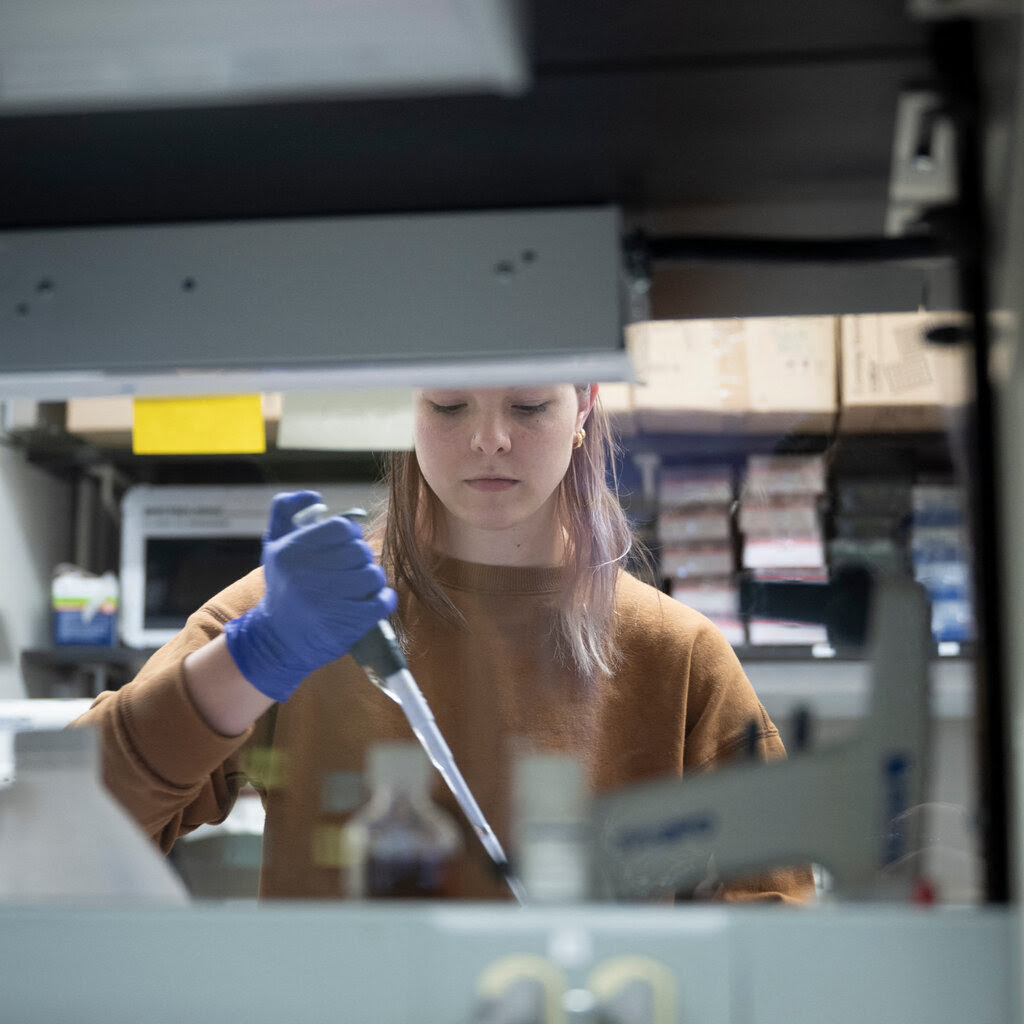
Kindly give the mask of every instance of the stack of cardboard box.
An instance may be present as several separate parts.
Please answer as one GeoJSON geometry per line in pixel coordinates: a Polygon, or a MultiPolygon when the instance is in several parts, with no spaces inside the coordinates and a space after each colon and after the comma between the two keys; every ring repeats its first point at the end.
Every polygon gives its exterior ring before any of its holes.
{"type": "Polygon", "coordinates": [[[769,317],[643,322],[627,328],[627,344],[637,380],[631,392],[635,424],[641,431],[752,433],[791,432],[814,433],[832,431],[837,409],[836,345],[838,324],[835,317],[769,317]]]}
{"type": "MultiPolygon", "coordinates": [[[[826,492],[826,467],[823,455],[750,455],[748,459],[738,513],[738,527],[742,540],[742,565],[757,582],[790,581],[825,583],[828,579],[822,506],[826,492]]],[[[825,625],[788,619],[776,610],[748,609],[748,638],[751,645],[828,643],[825,625]]]]}
{"type": "Polygon", "coordinates": [[[740,619],[732,509],[734,501],[733,471],[730,465],[707,465],[662,469],[659,484],[659,512],[656,531],[660,552],[662,576],[669,580],[673,597],[708,616],[733,644],[745,643],[745,633],[740,619]]]}

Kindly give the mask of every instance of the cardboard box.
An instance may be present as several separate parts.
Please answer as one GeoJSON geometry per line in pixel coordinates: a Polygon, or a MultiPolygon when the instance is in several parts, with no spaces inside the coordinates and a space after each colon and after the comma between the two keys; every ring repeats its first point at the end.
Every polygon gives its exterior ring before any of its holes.
{"type": "Polygon", "coordinates": [[[744,539],[743,546],[742,563],[744,568],[757,569],[787,568],[816,568],[825,566],[825,542],[821,536],[801,537],[779,537],[748,537],[744,539]]]}
{"type": "Polygon", "coordinates": [[[753,618],[748,621],[748,641],[751,646],[824,645],[828,643],[829,639],[826,626],[822,624],[753,618]]]}
{"type": "Polygon", "coordinates": [[[673,579],[671,583],[671,594],[674,599],[712,618],[720,617],[738,619],[740,614],[739,588],[730,576],[722,579],[709,579],[694,581],[683,579],[673,579]]]}
{"type": "Polygon", "coordinates": [[[283,396],[277,442],[280,449],[346,451],[368,451],[411,450],[413,441],[414,419],[413,391],[408,388],[374,389],[343,392],[330,391],[290,392],[283,396]]]}
{"type": "Polygon", "coordinates": [[[731,517],[728,509],[695,512],[678,510],[662,510],[657,520],[657,537],[664,544],[689,543],[729,540],[732,534],[731,517]]]}
{"type": "Polygon", "coordinates": [[[133,421],[133,396],[128,396],[97,398],[71,398],[66,402],[65,425],[67,432],[102,447],[130,447],[133,421]]]}
{"type": "Polygon", "coordinates": [[[742,499],[744,503],[753,503],[800,495],[817,495],[825,493],[827,485],[827,470],[825,456],[820,454],[806,455],[785,454],[777,455],[754,454],[747,457],[745,476],[742,485],[742,499]]]}
{"type": "Polygon", "coordinates": [[[734,552],[731,544],[674,544],[663,547],[660,554],[660,575],[664,578],[693,578],[729,576],[736,569],[734,552]]]}
{"type": "MultiPolygon", "coordinates": [[[[91,398],[72,398],[67,401],[65,413],[65,428],[67,432],[101,447],[112,448],[130,448],[132,443],[133,413],[134,395],[91,398]]],[[[262,406],[267,429],[267,444],[274,443],[281,412],[281,394],[269,393],[262,396],[262,406]]]]}
{"type": "Polygon", "coordinates": [[[965,404],[971,392],[969,358],[966,346],[938,346],[924,340],[930,327],[967,322],[963,313],[898,313],[842,316],[840,323],[840,408],[839,429],[844,432],[925,432],[945,430],[951,416],[965,404]]]}
{"type": "Polygon", "coordinates": [[[749,396],[748,429],[753,432],[829,433],[834,429],[838,406],[837,354],[838,346],[838,318],[830,316],[748,318],[743,321],[749,396]]]}
{"type": "Polygon", "coordinates": [[[741,502],[737,518],[737,527],[740,533],[750,537],[810,537],[822,535],[822,521],[817,499],[813,496],[786,499],[768,503],[741,502]]]}
{"type": "Polygon", "coordinates": [[[715,506],[730,507],[734,497],[733,468],[727,464],[704,466],[662,467],[658,482],[658,500],[662,508],[693,506],[715,506]]]}
{"type": "Polygon", "coordinates": [[[747,401],[745,351],[741,338],[742,320],[688,320],[684,321],[651,321],[629,325],[626,331],[627,346],[637,378],[632,392],[638,426],[649,431],[738,432],[742,430],[747,401]]]}
{"type": "Polygon", "coordinates": [[[652,431],[800,433],[827,432],[833,428],[837,407],[836,368],[837,323],[835,317],[769,317],[645,322],[627,327],[627,344],[638,379],[633,391],[637,420],[641,428],[652,431]]]}

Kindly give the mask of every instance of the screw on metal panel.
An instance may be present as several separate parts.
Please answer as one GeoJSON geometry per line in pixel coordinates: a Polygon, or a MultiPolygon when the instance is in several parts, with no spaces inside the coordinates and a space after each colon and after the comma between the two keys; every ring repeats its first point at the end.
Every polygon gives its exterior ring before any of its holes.
{"type": "Polygon", "coordinates": [[[37,293],[44,294],[52,293],[54,289],[54,284],[53,280],[47,277],[44,277],[39,280],[36,286],[37,293]]]}
{"type": "Polygon", "coordinates": [[[510,281],[515,272],[515,268],[512,262],[507,260],[502,260],[495,264],[494,269],[494,273],[497,278],[504,282],[510,281]]]}
{"type": "Polygon", "coordinates": [[[18,303],[15,307],[15,311],[18,316],[24,317],[28,315],[30,311],[30,307],[29,303],[23,301],[18,303]]]}
{"type": "Polygon", "coordinates": [[[183,291],[193,291],[197,286],[196,278],[189,276],[183,279],[181,287],[183,291]]]}

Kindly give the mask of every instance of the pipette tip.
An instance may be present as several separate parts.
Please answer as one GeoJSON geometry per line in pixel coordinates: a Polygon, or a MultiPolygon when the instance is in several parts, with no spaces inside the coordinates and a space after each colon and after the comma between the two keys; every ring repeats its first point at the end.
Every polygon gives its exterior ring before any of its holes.
{"type": "Polygon", "coordinates": [[[493,864],[496,875],[506,883],[520,906],[526,906],[527,902],[526,892],[521,882],[513,872],[511,866],[507,860],[494,860],[493,864]]]}

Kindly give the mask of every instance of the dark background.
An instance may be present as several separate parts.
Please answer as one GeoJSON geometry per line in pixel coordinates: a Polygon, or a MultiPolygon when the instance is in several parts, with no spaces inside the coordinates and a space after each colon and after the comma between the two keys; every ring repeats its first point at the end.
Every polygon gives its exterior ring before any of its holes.
{"type": "Polygon", "coordinates": [[[743,224],[773,227],[773,211],[786,210],[786,224],[808,234],[882,233],[897,92],[929,77],[928,26],[908,19],[901,0],[811,3],[806,0],[719,0],[711,3],[656,0],[557,0],[526,3],[532,85],[522,97],[475,95],[296,102],[176,109],[0,117],[0,228],[492,208],[612,202],[620,205],[640,224],[673,224],[684,211],[705,207],[736,212],[743,224]]]}

